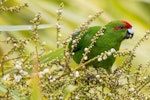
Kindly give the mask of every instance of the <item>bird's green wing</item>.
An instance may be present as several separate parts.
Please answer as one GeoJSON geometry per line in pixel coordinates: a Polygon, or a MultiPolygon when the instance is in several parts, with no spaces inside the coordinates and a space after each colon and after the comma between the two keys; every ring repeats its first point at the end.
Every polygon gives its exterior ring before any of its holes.
{"type": "MultiPolygon", "coordinates": [[[[79,41],[79,44],[78,42],[77,47],[72,51],[75,52],[75,55],[73,55],[73,59],[78,63],[80,63],[81,57],[82,59],[82,54],[84,53],[84,49],[88,47],[91,43],[91,40],[95,34],[99,31],[100,27],[101,26],[96,26],[88,28],[86,32],[84,33],[83,34],[84,34],[79,41]]],[[[72,41],[77,37],[80,33],[82,33],[81,30],[80,32],[73,34],[73,40],[72,41]]],[[[73,43],[71,42],[69,46],[71,46],[69,47],[71,50],[71,47],[72,44],[73,43]]]]}

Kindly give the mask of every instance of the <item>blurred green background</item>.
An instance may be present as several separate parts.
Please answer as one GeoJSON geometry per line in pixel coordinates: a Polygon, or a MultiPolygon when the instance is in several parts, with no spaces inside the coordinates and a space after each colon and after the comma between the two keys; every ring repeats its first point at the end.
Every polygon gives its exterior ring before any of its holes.
{"type": "MultiPolygon", "coordinates": [[[[135,34],[133,38],[134,39],[124,41],[122,44],[121,48],[125,48],[132,49],[134,46],[138,41],[144,35],[149,28],[150,30],[150,0],[13,0],[9,1],[4,5],[9,6],[16,5],[24,3],[28,3],[29,7],[21,10],[20,12],[16,13],[9,12],[5,12],[1,11],[0,18],[0,25],[25,25],[32,24],[28,21],[30,20],[39,12],[41,13],[42,19],[41,24],[50,24],[55,25],[56,23],[56,15],[57,17],[56,11],[59,6],[59,5],[62,1],[64,4],[63,14],[62,15],[63,17],[61,22],[62,26],[61,32],[62,36],[62,40],[63,40],[77,28],[79,27],[79,25],[86,21],[89,15],[91,15],[98,11],[102,11],[103,9],[104,13],[97,19],[91,25],[91,26],[95,25],[99,25],[103,26],[104,25],[110,21],[119,19],[126,20],[132,24],[135,34]]],[[[39,30],[39,35],[41,39],[41,41],[46,41],[47,45],[47,48],[51,49],[55,49],[56,47],[56,29],[54,28],[48,28],[50,29],[39,30]]],[[[136,55],[137,55],[135,62],[136,64],[144,63],[144,64],[150,60],[150,40],[149,40],[145,42],[138,48],[136,55]]],[[[30,31],[19,31],[17,32],[0,32],[0,40],[7,40],[5,39],[9,36],[15,37],[13,38],[20,39],[25,38],[31,36],[32,32],[30,31]]],[[[0,56],[6,53],[10,50],[11,46],[6,44],[2,42],[0,42],[0,56]]],[[[28,46],[27,47],[27,51],[29,51],[33,49],[32,45],[28,46]]]]}

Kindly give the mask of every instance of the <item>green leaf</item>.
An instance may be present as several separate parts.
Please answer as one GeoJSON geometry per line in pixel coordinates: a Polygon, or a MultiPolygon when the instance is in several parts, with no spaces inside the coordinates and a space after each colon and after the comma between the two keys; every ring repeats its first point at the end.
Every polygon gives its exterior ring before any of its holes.
{"type": "Polygon", "coordinates": [[[62,58],[64,55],[63,56],[64,48],[60,48],[52,52],[41,57],[40,60],[41,63],[45,63],[54,59],[58,58],[62,58]]]}
{"type": "Polygon", "coordinates": [[[15,91],[12,91],[12,98],[15,100],[20,100],[21,98],[19,96],[19,92],[17,90],[13,90],[15,91]]]}
{"type": "Polygon", "coordinates": [[[63,100],[69,100],[69,98],[71,94],[71,93],[78,87],[74,85],[71,85],[67,86],[64,90],[64,96],[63,100]]]}
{"type": "MultiPolygon", "coordinates": [[[[14,100],[21,100],[21,98],[19,95],[20,95],[18,91],[19,90],[14,89],[16,90],[12,90],[11,92],[11,96],[13,99],[14,100]]],[[[6,86],[2,85],[0,85],[0,95],[3,95],[1,96],[5,95],[8,91],[6,86]]],[[[25,97],[21,97],[25,99],[23,100],[28,100],[26,96],[23,96],[25,97]]]]}
{"type": "MultiPolygon", "coordinates": [[[[14,25],[12,26],[0,26],[0,31],[18,31],[29,30],[33,30],[33,25],[14,25]]],[[[39,29],[43,29],[50,28],[54,27],[54,25],[48,24],[43,24],[41,25],[40,25],[36,28],[39,29]]]]}
{"type": "Polygon", "coordinates": [[[2,85],[0,85],[0,92],[2,93],[6,93],[7,91],[7,90],[6,86],[2,85]]]}
{"type": "Polygon", "coordinates": [[[39,80],[38,75],[36,75],[32,77],[31,91],[31,95],[30,100],[44,100],[42,98],[42,94],[40,84],[40,78],[39,80]]]}

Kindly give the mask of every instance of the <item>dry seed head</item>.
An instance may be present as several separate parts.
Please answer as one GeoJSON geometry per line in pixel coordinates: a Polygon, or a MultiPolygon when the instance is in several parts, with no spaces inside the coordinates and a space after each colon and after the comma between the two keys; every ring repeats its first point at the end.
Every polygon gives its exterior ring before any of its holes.
{"type": "Polygon", "coordinates": [[[123,82],[119,82],[119,85],[125,85],[127,83],[123,82]]]}
{"type": "Polygon", "coordinates": [[[129,88],[130,93],[131,92],[135,91],[135,88],[131,87],[132,88],[129,88]]]}
{"type": "MultiPolygon", "coordinates": [[[[82,66],[84,66],[91,62],[92,61],[96,60],[97,58],[97,60],[101,61],[102,58],[102,60],[107,59],[107,55],[105,54],[106,52],[105,53],[101,53],[101,54],[96,56],[96,57],[93,58],[88,60],[88,61],[82,64],[82,66]],[[98,58],[99,58],[100,59],[98,59],[98,58]]],[[[83,55],[84,55],[84,54],[83,53],[83,55]]],[[[83,57],[83,59],[84,59],[84,58],[83,57]]]]}
{"type": "Polygon", "coordinates": [[[27,40],[26,39],[25,44],[28,44],[29,42],[29,40],[27,40]]]}
{"type": "Polygon", "coordinates": [[[62,43],[60,41],[56,41],[58,42],[56,43],[60,45],[62,43]]]}
{"type": "Polygon", "coordinates": [[[58,36],[61,37],[63,35],[59,33],[58,36]]]}
{"type": "Polygon", "coordinates": [[[70,46],[73,48],[76,46],[72,45],[70,46]]]}
{"type": "Polygon", "coordinates": [[[111,48],[110,52],[111,50],[111,53],[113,53],[117,51],[113,48],[111,48]]]}
{"type": "Polygon", "coordinates": [[[76,39],[71,42],[74,44],[77,42],[76,39]]]}
{"type": "Polygon", "coordinates": [[[42,43],[43,46],[47,44],[46,43],[44,40],[42,43]]]}
{"type": "Polygon", "coordinates": [[[23,5],[9,7],[4,6],[2,4],[8,0],[2,0],[1,2],[0,0],[0,5],[2,5],[2,6],[1,6],[0,10],[5,11],[9,12],[7,11],[14,12],[18,12],[23,8],[28,7],[28,4],[27,3],[21,4],[23,5]]]}
{"type": "Polygon", "coordinates": [[[88,60],[88,57],[86,56],[82,57],[85,59],[83,60],[88,60]]]}
{"type": "Polygon", "coordinates": [[[70,42],[70,38],[67,38],[65,42],[68,43],[70,42]]]}
{"type": "Polygon", "coordinates": [[[69,52],[65,52],[65,56],[69,56],[70,53],[69,52]]]}
{"type": "Polygon", "coordinates": [[[101,34],[100,32],[100,35],[104,35],[103,31],[101,34]]]}
{"type": "Polygon", "coordinates": [[[21,64],[16,64],[15,67],[17,69],[21,69],[22,68],[21,64]]]}
{"type": "Polygon", "coordinates": [[[49,80],[49,82],[53,82],[57,79],[53,78],[49,80]]]}
{"type": "Polygon", "coordinates": [[[101,58],[104,60],[108,59],[107,58],[107,55],[105,55],[101,58]]]}
{"type": "Polygon", "coordinates": [[[146,34],[145,39],[148,40],[149,38],[148,34],[147,36],[146,34]]]}
{"type": "Polygon", "coordinates": [[[100,78],[100,75],[96,75],[96,78],[100,78]]]}
{"type": "Polygon", "coordinates": [[[113,55],[112,54],[112,52],[108,51],[107,54],[109,56],[113,55]]]}
{"type": "Polygon", "coordinates": [[[10,74],[7,74],[3,76],[2,80],[5,81],[10,77],[10,74]]]}
{"type": "Polygon", "coordinates": [[[73,52],[70,54],[74,55],[76,53],[73,52]]]}
{"type": "Polygon", "coordinates": [[[60,23],[56,23],[56,26],[59,30],[61,27],[60,23]]]}
{"type": "Polygon", "coordinates": [[[8,56],[4,56],[4,60],[8,60],[9,57],[8,56]]]}
{"type": "MultiPolygon", "coordinates": [[[[86,22],[81,25],[79,30],[81,30],[81,33],[76,37],[77,41],[76,44],[78,43],[82,36],[86,31],[88,27],[88,26],[93,20],[101,15],[102,11],[100,12],[98,12],[94,15],[89,18],[86,22]]],[[[73,52],[74,47],[72,50],[73,52]]],[[[76,46],[77,46],[78,45],[76,45],[76,46]]]]}
{"type": "Polygon", "coordinates": [[[85,53],[87,50],[88,52],[88,48],[84,48],[85,53]]]}
{"type": "Polygon", "coordinates": [[[12,40],[11,39],[11,37],[9,37],[5,40],[8,41],[12,40]]]}
{"type": "Polygon", "coordinates": [[[78,100],[81,98],[77,95],[76,97],[75,95],[75,99],[78,100]]]}
{"type": "Polygon", "coordinates": [[[101,60],[102,62],[102,58],[100,56],[97,60],[100,62],[101,60]]]}
{"type": "Polygon", "coordinates": [[[85,61],[85,58],[84,57],[87,56],[88,53],[90,53],[90,51],[94,45],[95,42],[96,44],[97,39],[99,39],[101,35],[100,32],[101,32],[105,29],[101,28],[95,35],[96,36],[93,36],[92,40],[91,38],[91,43],[88,47],[84,49],[85,53],[83,54],[83,58],[81,59],[80,63],[82,63],[84,58],[85,61]]]}
{"type": "Polygon", "coordinates": [[[21,82],[19,81],[23,78],[21,77],[23,76],[19,75],[14,74],[14,78],[15,82],[21,82]]]}
{"type": "Polygon", "coordinates": [[[60,14],[61,12],[62,14],[62,9],[58,9],[57,11],[56,9],[56,13],[60,14]]]}
{"type": "Polygon", "coordinates": [[[61,43],[57,43],[57,48],[59,48],[62,44],[60,41],[61,34],[60,33],[61,26],[60,22],[62,14],[62,10],[64,6],[64,5],[65,4],[61,3],[58,10],[56,10],[57,16],[56,30],[57,34],[56,35],[56,41],[58,42],[59,41],[61,43]]]}
{"type": "Polygon", "coordinates": [[[102,82],[104,81],[101,79],[99,79],[100,84],[102,82]]]}
{"type": "Polygon", "coordinates": [[[2,4],[8,0],[1,0],[0,3],[1,4],[2,4]]]}
{"type": "Polygon", "coordinates": [[[18,46],[16,43],[12,44],[16,47],[18,46]]]}
{"type": "Polygon", "coordinates": [[[148,78],[149,77],[145,76],[143,78],[144,80],[148,78]]]}
{"type": "Polygon", "coordinates": [[[130,98],[130,100],[136,100],[134,98],[130,98]]]}
{"type": "Polygon", "coordinates": [[[61,3],[58,10],[56,10],[56,13],[59,15],[61,15],[63,10],[64,5],[65,4],[61,3]]]}
{"type": "Polygon", "coordinates": [[[44,74],[49,73],[49,69],[47,68],[46,67],[43,71],[44,74]]]}
{"type": "Polygon", "coordinates": [[[63,70],[63,66],[60,65],[58,68],[58,71],[62,71],[63,70]]]}
{"type": "Polygon", "coordinates": [[[88,18],[91,19],[92,17],[92,15],[89,15],[88,18]]]}
{"type": "Polygon", "coordinates": [[[137,48],[138,47],[139,47],[144,40],[147,40],[147,38],[150,33],[149,31],[147,32],[146,33],[137,43],[134,47],[132,51],[134,51],[134,53],[137,48]]]}
{"type": "Polygon", "coordinates": [[[71,72],[70,76],[72,77],[73,75],[71,72]]]}
{"type": "Polygon", "coordinates": [[[23,70],[21,70],[18,72],[24,76],[28,75],[28,72],[23,70]]]}
{"type": "Polygon", "coordinates": [[[75,77],[79,77],[79,71],[75,71],[74,77],[75,75],[75,77]]]}

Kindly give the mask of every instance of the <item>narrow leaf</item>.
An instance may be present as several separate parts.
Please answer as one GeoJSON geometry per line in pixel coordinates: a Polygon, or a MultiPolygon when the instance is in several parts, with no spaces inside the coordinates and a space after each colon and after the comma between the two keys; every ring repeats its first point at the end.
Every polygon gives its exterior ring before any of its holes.
{"type": "MultiPolygon", "coordinates": [[[[31,25],[16,25],[12,26],[0,26],[0,31],[18,31],[29,30],[33,30],[33,26],[31,25]]],[[[55,26],[51,24],[41,24],[43,25],[39,25],[37,28],[37,29],[41,29],[52,28],[55,26]]]]}
{"type": "Polygon", "coordinates": [[[71,94],[71,93],[78,87],[74,85],[71,85],[67,86],[64,90],[64,96],[63,100],[69,100],[69,98],[71,94]]]}
{"type": "Polygon", "coordinates": [[[63,56],[64,48],[59,48],[61,49],[58,49],[54,51],[51,53],[45,55],[40,58],[40,61],[41,63],[45,63],[54,59],[58,58],[62,58],[63,56]]]}

